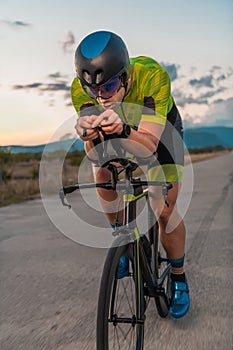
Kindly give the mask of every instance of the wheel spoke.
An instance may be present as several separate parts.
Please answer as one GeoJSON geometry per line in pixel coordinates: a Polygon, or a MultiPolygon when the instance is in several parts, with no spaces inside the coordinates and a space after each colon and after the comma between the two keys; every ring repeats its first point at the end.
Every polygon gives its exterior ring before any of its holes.
{"type": "Polygon", "coordinates": [[[114,317],[109,322],[109,349],[130,350],[135,350],[136,346],[137,339],[138,330],[143,325],[139,325],[136,321],[136,304],[135,281],[131,272],[129,276],[122,279],[115,280],[115,293],[113,290],[113,293],[115,300],[112,301],[114,304],[111,317],[114,317]]]}
{"type": "Polygon", "coordinates": [[[132,258],[132,251],[129,249],[129,255],[124,246],[122,249],[118,248],[110,252],[107,258],[102,278],[100,292],[98,311],[97,340],[98,350],[132,350],[141,349],[143,344],[144,324],[143,322],[138,322],[137,317],[138,313],[143,316],[144,295],[143,284],[141,276],[139,280],[139,286],[136,286],[133,271],[135,271],[134,262],[132,258]],[[119,260],[122,255],[128,256],[130,264],[130,275],[118,280],[116,272],[119,264],[119,260]],[[140,300],[138,300],[137,293],[139,294],[140,300]]]}

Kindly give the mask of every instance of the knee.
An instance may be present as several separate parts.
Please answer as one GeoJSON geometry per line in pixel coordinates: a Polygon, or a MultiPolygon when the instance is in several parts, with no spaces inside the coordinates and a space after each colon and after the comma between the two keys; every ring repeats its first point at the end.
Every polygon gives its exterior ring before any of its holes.
{"type": "Polygon", "coordinates": [[[173,205],[169,204],[169,207],[167,207],[164,203],[164,199],[162,199],[160,198],[159,200],[155,198],[151,197],[150,198],[150,205],[158,222],[159,223],[166,226],[166,225],[168,222],[174,207],[173,205]]]}
{"type": "Polygon", "coordinates": [[[183,219],[182,218],[178,212],[175,206],[169,209],[171,210],[164,209],[166,210],[162,211],[160,216],[158,219],[159,226],[161,230],[162,233],[169,233],[174,232],[176,229],[183,230],[181,231],[185,230],[184,227],[183,219]]]}
{"type": "Polygon", "coordinates": [[[103,168],[99,168],[94,174],[95,182],[106,182],[110,180],[111,178],[110,174],[108,170],[103,168]]]}
{"type": "MultiPolygon", "coordinates": [[[[118,204],[114,202],[117,198],[118,200],[118,195],[117,191],[107,189],[99,187],[97,188],[96,189],[96,193],[97,192],[99,199],[103,200],[107,202],[111,202],[115,203],[116,206],[118,204]]],[[[110,172],[106,169],[102,168],[99,168],[98,170],[94,172],[94,178],[96,183],[107,182],[108,182],[111,180],[111,176],[110,172]]]]}
{"type": "Polygon", "coordinates": [[[158,222],[160,228],[160,232],[166,232],[172,221],[174,221],[175,212],[176,212],[175,206],[170,203],[168,208],[164,203],[164,200],[160,201],[153,201],[152,199],[151,203],[151,207],[158,222]]]}

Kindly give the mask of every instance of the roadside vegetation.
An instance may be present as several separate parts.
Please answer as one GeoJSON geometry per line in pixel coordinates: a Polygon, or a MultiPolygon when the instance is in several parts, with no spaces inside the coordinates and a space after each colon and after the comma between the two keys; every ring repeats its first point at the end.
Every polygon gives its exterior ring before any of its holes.
{"type": "MultiPolygon", "coordinates": [[[[0,151],[0,206],[9,205],[7,204],[18,203],[27,200],[38,198],[40,197],[39,182],[39,170],[42,153],[23,153],[13,154],[7,151],[0,151]]],[[[65,159],[63,166],[63,180],[65,184],[73,181],[77,181],[77,169],[83,159],[84,153],[76,151],[65,154],[64,151],[51,152],[51,162],[55,159],[65,159]]]]}
{"type": "Polygon", "coordinates": [[[215,157],[227,152],[231,151],[231,149],[226,148],[222,146],[211,146],[207,147],[191,149],[188,150],[189,154],[190,157],[185,157],[185,159],[187,162],[191,160],[192,163],[201,161],[215,157]],[[188,160],[186,159],[189,158],[188,160]]]}
{"type": "MultiPolygon", "coordinates": [[[[39,182],[39,170],[42,153],[23,153],[13,154],[7,151],[0,151],[0,207],[14,203],[18,203],[27,200],[38,198],[40,197],[39,182]]],[[[51,162],[55,159],[65,159],[63,166],[63,171],[62,178],[63,184],[76,183],[77,179],[78,168],[84,156],[84,152],[75,151],[65,154],[65,151],[58,151],[50,153],[49,157],[51,157],[51,162]]],[[[198,161],[217,156],[230,150],[220,146],[211,147],[196,149],[190,149],[189,152],[192,162],[198,161]]]]}

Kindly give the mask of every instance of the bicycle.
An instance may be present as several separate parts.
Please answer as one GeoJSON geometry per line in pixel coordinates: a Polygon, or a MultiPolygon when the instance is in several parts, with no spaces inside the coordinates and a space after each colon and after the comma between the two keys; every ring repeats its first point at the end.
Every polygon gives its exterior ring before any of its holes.
{"type": "Polygon", "coordinates": [[[80,189],[94,188],[115,189],[123,191],[124,215],[122,226],[113,230],[114,241],[107,254],[103,269],[99,291],[97,315],[96,342],[97,350],[131,349],[136,350],[143,350],[144,344],[144,331],[147,307],[151,299],[154,299],[158,313],[162,317],[166,317],[169,311],[171,293],[170,288],[170,263],[167,257],[162,256],[159,248],[158,225],[149,203],[149,186],[161,186],[165,202],[168,206],[166,198],[172,184],[163,182],[142,180],[133,176],[133,172],[140,166],[134,161],[120,157],[116,158],[109,156],[104,146],[101,166],[110,170],[111,174],[111,181],[102,183],[77,184],[61,188],[59,193],[63,205],[71,207],[65,200],[66,195],[80,189]],[[136,213],[137,203],[144,197],[148,210],[148,228],[146,234],[140,235],[136,220],[136,213]],[[118,275],[119,261],[121,256],[126,256],[129,261],[129,275],[119,280],[118,275]],[[124,171],[125,177],[120,180],[116,164],[120,164],[124,171]]]}

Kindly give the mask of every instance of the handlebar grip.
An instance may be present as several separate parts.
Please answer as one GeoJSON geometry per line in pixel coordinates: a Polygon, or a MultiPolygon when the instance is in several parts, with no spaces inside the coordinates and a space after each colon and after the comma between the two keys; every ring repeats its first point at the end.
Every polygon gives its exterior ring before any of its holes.
{"type": "Polygon", "coordinates": [[[63,187],[63,191],[64,195],[69,194],[67,193],[71,193],[77,190],[78,188],[79,190],[79,186],[77,185],[72,185],[74,186],[63,187]]]}

